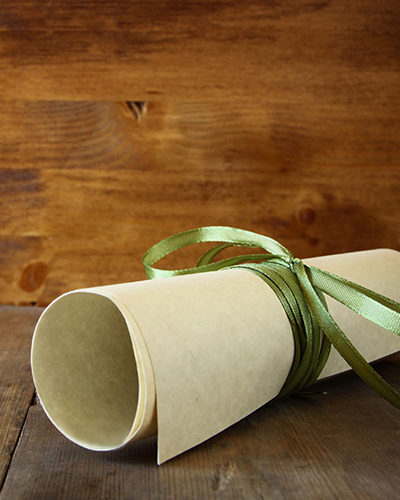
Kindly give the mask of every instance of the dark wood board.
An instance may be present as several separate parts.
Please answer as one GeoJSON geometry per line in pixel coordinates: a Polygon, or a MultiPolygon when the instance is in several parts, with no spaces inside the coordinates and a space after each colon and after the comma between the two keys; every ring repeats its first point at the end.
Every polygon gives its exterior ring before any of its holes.
{"type": "MultiPolygon", "coordinates": [[[[255,231],[276,238],[301,258],[381,247],[400,249],[400,100],[386,104],[378,97],[372,101],[355,101],[347,105],[299,102],[295,104],[262,106],[255,100],[247,100],[237,105],[229,102],[149,103],[139,116],[126,103],[84,102],[0,102],[0,303],[47,305],[57,295],[71,289],[144,279],[141,257],[152,244],[176,232],[207,225],[227,225],[255,231]]],[[[179,256],[171,265],[195,263],[201,252],[197,252],[190,261],[179,256]]]]}
{"type": "MultiPolygon", "coordinates": [[[[396,499],[400,486],[398,467],[400,456],[398,411],[379,398],[353,374],[346,374],[319,385],[328,395],[297,396],[273,408],[265,407],[207,442],[160,466],[156,465],[156,438],[151,438],[128,446],[116,452],[102,453],[85,450],[67,441],[50,423],[39,405],[31,408],[16,452],[0,496],[2,500],[32,498],[84,499],[88,498],[183,499],[213,498],[234,499],[334,499],[339,498],[396,499]]],[[[378,371],[395,385],[399,386],[399,361],[380,363],[378,371]]]]}
{"type": "Polygon", "coordinates": [[[30,369],[30,339],[33,333],[34,326],[42,310],[38,308],[32,308],[0,306],[0,484],[2,484],[29,408],[33,400],[34,390],[30,369]]]}
{"type": "MultiPolygon", "coordinates": [[[[1,359],[0,370],[1,390],[1,465],[5,480],[0,480],[0,500],[37,499],[128,499],[196,499],[201,498],[252,499],[321,498],[396,499],[400,488],[398,465],[400,458],[400,429],[397,410],[380,398],[352,372],[318,383],[312,395],[295,396],[276,406],[263,408],[206,442],[160,466],[156,465],[156,437],[149,438],[113,452],[91,452],[71,443],[56,430],[45,415],[42,408],[32,401],[33,389],[29,371],[29,351],[32,333],[41,309],[0,306],[1,359]]],[[[379,372],[398,390],[400,386],[400,359],[398,355],[376,365],[379,372]]]]}
{"type": "Polygon", "coordinates": [[[400,83],[399,66],[399,39],[400,5],[397,0],[335,0],[290,0],[278,2],[261,0],[233,1],[119,0],[55,0],[45,4],[40,0],[2,0],[0,7],[0,94],[3,99],[126,100],[234,100],[236,104],[249,99],[271,103],[318,102],[347,104],[355,100],[369,102],[376,100],[390,102],[398,99],[400,83]]]}

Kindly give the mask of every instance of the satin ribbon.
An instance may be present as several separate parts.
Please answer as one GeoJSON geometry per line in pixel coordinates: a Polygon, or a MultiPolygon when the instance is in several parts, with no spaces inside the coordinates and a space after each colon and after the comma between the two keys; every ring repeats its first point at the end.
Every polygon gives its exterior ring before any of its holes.
{"type": "Polygon", "coordinates": [[[360,377],[376,392],[394,406],[400,409],[400,394],[383,379],[360,354],[329,313],[323,293],[325,293],[374,323],[400,336],[400,304],[382,295],[343,278],[304,263],[278,242],[268,237],[248,231],[224,226],[211,226],[194,229],[171,236],[152,246],[143,257],[143,262],[148,278],[153,279],[233,268],[244,268],[257,275],[271,286],[281,302],[289,319],[293,331],[295,346],[295,356],[289,375],[281,391],[273,402],[283,399],[315,381],[325,365],[332,345],[360,377]],[[166,270],[153,267],[156,262],[168,255],[186,246],[203,242],[214,242],[218,244],[204,254],[194,267],[175,270],[166,270]],[[264,249],[265,253],[257,253],[236,256],[214,262],[215,257],[222,251],[232,246],[264,249]]]}

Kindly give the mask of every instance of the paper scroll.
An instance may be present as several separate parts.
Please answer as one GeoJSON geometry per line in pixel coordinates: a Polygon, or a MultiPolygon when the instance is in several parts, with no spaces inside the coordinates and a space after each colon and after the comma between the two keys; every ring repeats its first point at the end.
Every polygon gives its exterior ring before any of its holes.
{"type": "MultiPolygon", "coordinates": [[[[280,302],[267,284],[255,275],[242,268],[214,272],[80,290],[61,296],[46,309],[36,327],[32,347],[32,370],[37,391],[45,411],[56,427],[73,442],[92,450],[111,450],[152,434],[158,433],[158,463],[163,462],[200,443],[243,418],[276,396],[285,382],[293,360],[294,346],[290,325],[280,302]]],[[[311,259],[304,262],[349,279],[399,301],[400,253],[390,250],[376,250],[311,259]]],[[[394,335],[328,298],[328,306],[332,315],[368,362],[400,350],[400,339],[394,335]]],[[[350,368],[334,349],[320,377],[333,375],[350,368]]]]}

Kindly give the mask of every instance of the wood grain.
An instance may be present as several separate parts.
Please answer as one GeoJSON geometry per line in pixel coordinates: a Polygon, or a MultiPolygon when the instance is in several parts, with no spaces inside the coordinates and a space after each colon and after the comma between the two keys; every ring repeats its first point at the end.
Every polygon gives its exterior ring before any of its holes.
{"type": "MultiPolygon", "coordinates": [[[[152,244],[173,233],[203,225],[229,225],[257,231],[278,239],[300,257],[304,257],[381,247],[400,249],[399,223],[400,215],[400,101],[385,106],[378,102],[354,103],[344,106],[298,104],[261,107],[258,102],[249,100],[237,107],[229,103],[149,103],[139,122],[126,103],[86,102],[0,102],[0,141],[1,147],[0,194],[0,302],[18,304],[46,304],[61,293],[75,288],[145,279],[140,257],[152,244]]],[[[189,252],[176,257],[171,266],[190,263],[189,252]]]]}
{"type": "Polygon", "coordinates": [[[42,310],[38,308],[28,308],[0,306],[0,433],[0,485],[2,484],[29,408],[33,398],[34,392],[30,368],[30,339],[32,335],[34,326],[42,310]]]}
{"type": "Polygon", "coordinates": [[[45,4],[40,0],[2,0],[0,8],[0,94],[3,99],[114,100],[187,100],[234,101],[236,105],[251,98],[268,104],[319,103],[347,105],[353,101],[389,103],[398,100],[400,84],[399,63],[400,43],[398,26],[400,21],[400,3],[396,0],[355,0],[350,3],[346,0],[289,0],[284,2],[253,0],[247,2],[220,0],[211,2],[207,0],[186,1],[92,0],[56,0],[45,4]]]}
{"type": "MultiPolygon", "coordinates": [[[[149,246],[172,233],[202,225],[230,225],[261,232],[279,240],[300,257],[379,247],[400,248],[399,216],[400,168],[400,3],[395,0],[337,0],[292,0],[278,2],[260,0],[226,1],[55,0],[50,2],[2,0],[0,7],[0,195],[0,303],[44,305],[66,290],[145,278],[139,259],[149,246]],[[124,101],[148,101],[144,110],[130,106],[124,101]]],[[[29,362],[30,337],[41,309],[0,307],[0,471],[1,499],[36,498],[328,498],[397,498],[400,485],[397,468],[400,456],[398,414],[351,373],[321,384],[329,394],[295,397],[277,407],[264,408],[206,443],[158,468],[156,464],[156,441],[152,438],[110,454],[88,452],[68,442],[54,429],[39,406],[34,404],[29,362]]],[[[399,360],[379,364],[380,372],[398,388],[399,360]]],[[[194,256],[191,252],[171,260],[170,265],[182,265],[194,256]]]]}
{"type": "MultiPolygon", "coordinates": [[[[57,432],[38,405],[31,408],[1,494],[1,500],[32,498],[84,499],[88,498],[183,499],[211,498],[230,499],[280,499],[284,498],[331,499],[357,499],[397,498],[400,485],[397,462],[400,458],[398,411],[377,396],[353,374],[349,373],[319,384],[315,389],[328,391],[327,395],[296,396],[272,408],[265,407],[207,442],[158,467],[156,463],[156,438],[150,438],[114,452],[102,453],[85,450],[69,442],[57,432]]],[[[393,384],[399,385],[399,360],[378,364],[378,371],[393,384]]]]}

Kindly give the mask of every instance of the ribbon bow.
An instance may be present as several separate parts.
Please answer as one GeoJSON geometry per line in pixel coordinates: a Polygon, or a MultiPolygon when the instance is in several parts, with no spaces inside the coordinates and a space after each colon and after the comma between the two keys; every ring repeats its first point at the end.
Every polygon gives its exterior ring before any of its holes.
{"type": "Polygon", "coordinates": [[[323,292],[374,323],[400,336],[400,304],[382,295],[343,278],[304,263],[278,242],[268,237],[248,231],[224,226],[209,226],[182,232],[165,239],[151,247],[142,258],[148,279],[153,279],[233,268],[244,268],[256,274],[271,286],[281,302],[287,314],[293,331],[295,346],[295,354],[292,366],[284,386],[273,402],[285,398],[317,380],[328,358],[332,344],[340,354],[359,376],[376,392],[394,406],[400,409],[400,394],[381,377],[361,355],[334,320],[328,311],[323,292]],[[170,270],[159,269],[152,267],[157,261],[183,247],[200,242],[211,242],[220,243],[205,253],[193,268],[170,270]],[[261,248],[268,253],[261,253],[241,255],[214,262],[215,257],[222,251],[231,246],[261,248]]]}

